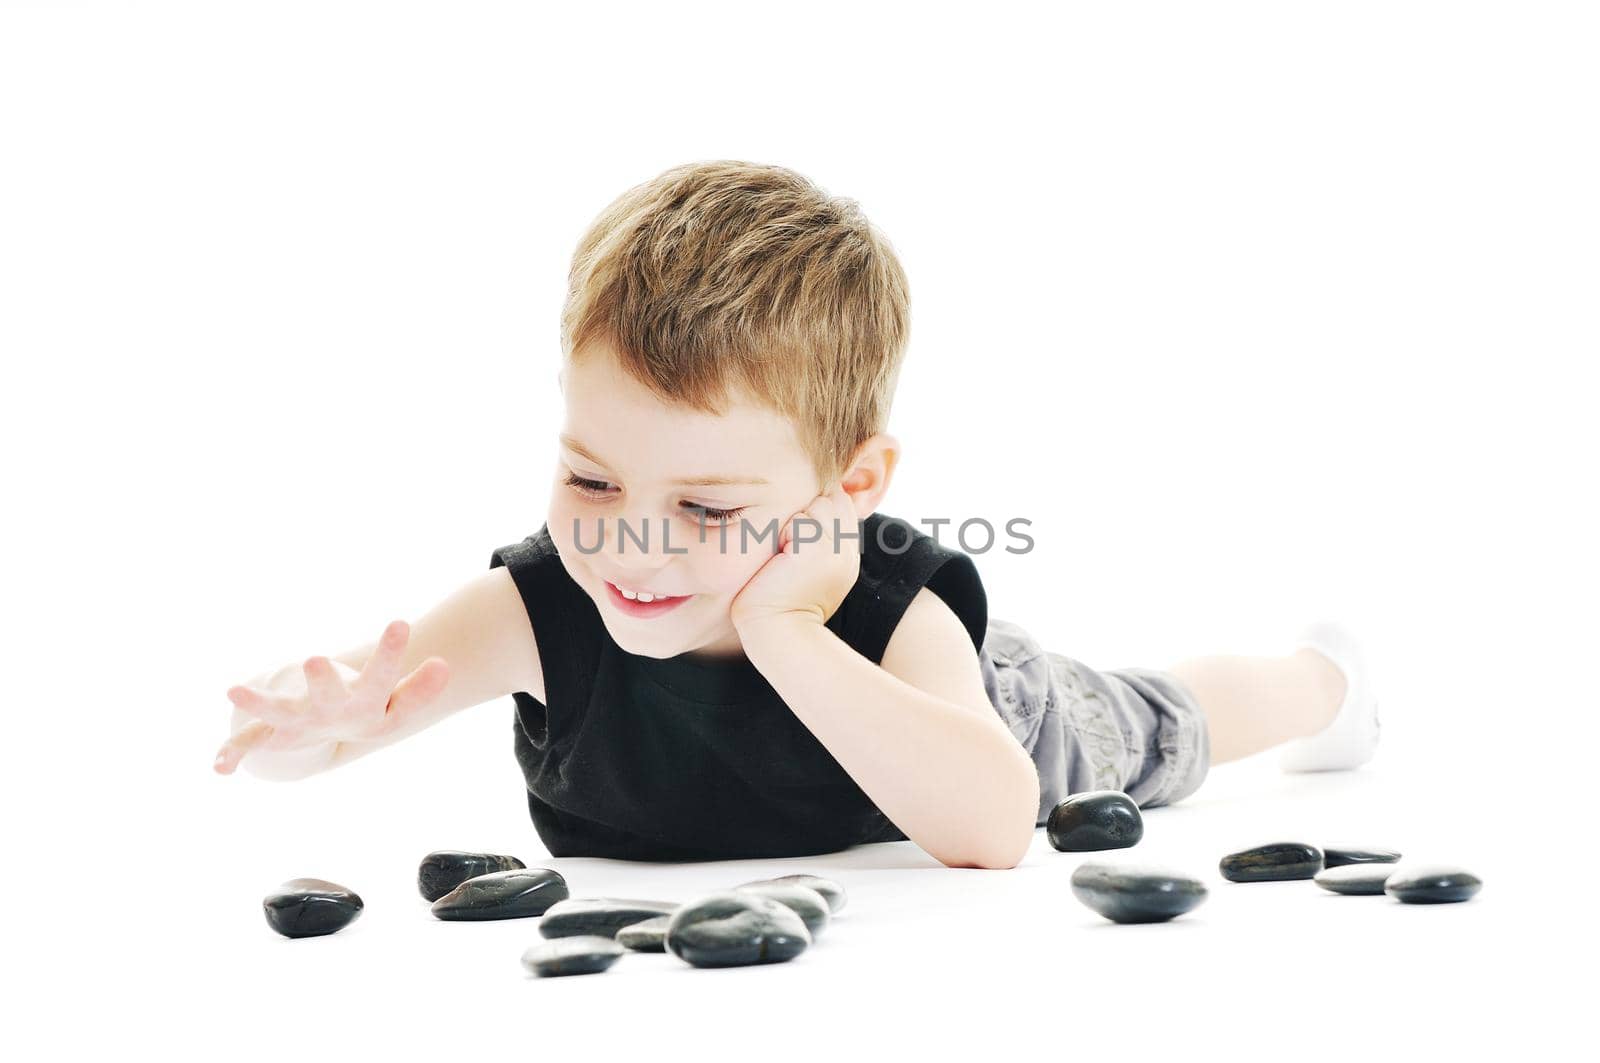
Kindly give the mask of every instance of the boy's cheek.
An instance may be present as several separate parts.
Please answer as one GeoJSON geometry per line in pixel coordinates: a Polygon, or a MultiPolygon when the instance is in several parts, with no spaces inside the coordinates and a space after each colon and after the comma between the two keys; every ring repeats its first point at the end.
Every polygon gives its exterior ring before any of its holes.
{"type": "Polygon", "coordinates": [[[731,597],[739,592],[760,568],[769,555],[764,553],[757,555],[714,555],[704,559],[702,565],[697,566],[705,593],[715,596],[731,597]]]}

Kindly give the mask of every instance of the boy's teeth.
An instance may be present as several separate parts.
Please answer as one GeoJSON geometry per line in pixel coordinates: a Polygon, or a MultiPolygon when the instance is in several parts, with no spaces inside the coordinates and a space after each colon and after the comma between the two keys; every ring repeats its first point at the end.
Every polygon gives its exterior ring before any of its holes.
{"type": "Polygon", "coordinates": [[[648,603],[658,600],[665,600],[668,596],[661,596],[653,595],[648,592],[634,592],[619,586],[618,589],[627,599],[648,603]]]}

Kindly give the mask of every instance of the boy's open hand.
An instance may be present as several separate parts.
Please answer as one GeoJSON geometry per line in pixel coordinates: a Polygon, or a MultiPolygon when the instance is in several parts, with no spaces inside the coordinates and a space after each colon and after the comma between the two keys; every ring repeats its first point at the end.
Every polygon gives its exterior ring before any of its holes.
{"type": "Polygon", "coordinates": [[[359,672],[345,664],[322,656],[311,657],[300,666],[290,665],[229,689],[226,694],[235,707],[231,735],[218,752],[213,768],[220,774],[230,774],[251,750],[283,752],[335,746],[340,741],[369,740],[404,723],[416,711],[426,706],[447,684],[450,669],[444,658],[430,657],[402,679],[400,672],[403,651],[409,637],[409,625],[398,619],[387,626],[369,660],[359,672]]]}
{"type": "Polygon", "coordinates": [[[790,516],[780,531],[778,548],[744,585],[731,604],[730,618],[741,635],[760,622],[785,617],[824,623],[838,608],[860,575],[861,526],[849,494],[837,483],[830,491],[818,495],[806,509],[790,516]],[[840,541],[839,533],[852,537],[840,541]]]}

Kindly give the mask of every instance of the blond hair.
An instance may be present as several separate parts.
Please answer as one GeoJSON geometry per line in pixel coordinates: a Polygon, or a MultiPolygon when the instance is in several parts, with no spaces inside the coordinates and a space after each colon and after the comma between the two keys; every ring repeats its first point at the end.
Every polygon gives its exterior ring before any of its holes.
{"type": "Polygon", "coordinates": [[[572,260],[561,325],[563,357],[573,361],[593,339],[609,342],[626,372],[664,400],[716,415],[736,392],[789,418],[816,470],[819,485],[836,479],[863,440],[885,429],[909,333],[909,288],[893,248],[850,199],[830,195],[787,167],[721,159],[680,165],[624,192],[602,211],[581,239],[572,260]]]}

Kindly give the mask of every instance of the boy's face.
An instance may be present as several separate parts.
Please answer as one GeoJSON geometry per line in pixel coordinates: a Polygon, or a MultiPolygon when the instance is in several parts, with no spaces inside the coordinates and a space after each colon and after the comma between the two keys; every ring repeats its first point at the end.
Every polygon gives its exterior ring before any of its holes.
{"type": "Polygon", "coordinates": [[[740,654],[742,645],[728,615],[733,598],[775,551],[776,532],[790,515],[805,508],[823,490],[789,420],[755,404],[735,403],[723,417],[667,405],[625,373],[606,346],[598,343],[560,375],[567,416],[559,442],[548,528],[569,575],[592,598],[612,638],[630,654],[662,658],[692,651],[719,656],[740,654]],[[617,587],[650,591],[680,599],[653,606],[623,600],[617,587]],[[731,482],[711,484],[680,481],[722,477],[731,482]]]}

